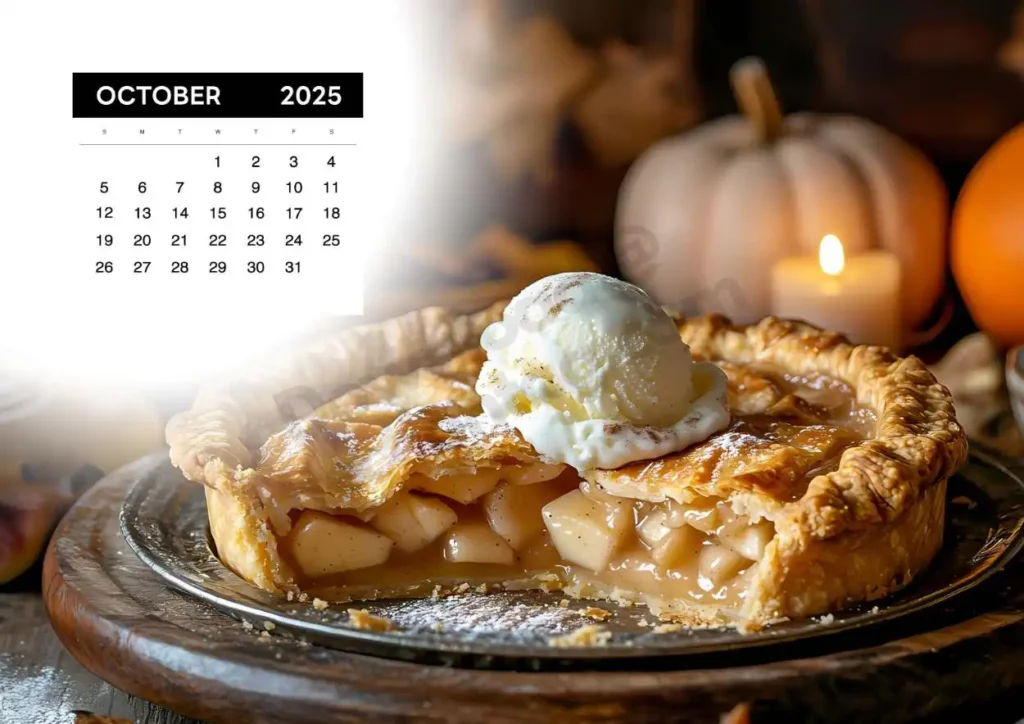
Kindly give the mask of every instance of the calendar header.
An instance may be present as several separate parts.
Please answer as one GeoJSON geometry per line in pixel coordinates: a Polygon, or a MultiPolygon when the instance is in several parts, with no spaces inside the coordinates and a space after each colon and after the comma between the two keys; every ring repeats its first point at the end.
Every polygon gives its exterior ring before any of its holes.
{"type": "Polygon", "coordinates": [[[78,118],[363,118],[363,73],[73,73],[73,117],[78,118]]]}

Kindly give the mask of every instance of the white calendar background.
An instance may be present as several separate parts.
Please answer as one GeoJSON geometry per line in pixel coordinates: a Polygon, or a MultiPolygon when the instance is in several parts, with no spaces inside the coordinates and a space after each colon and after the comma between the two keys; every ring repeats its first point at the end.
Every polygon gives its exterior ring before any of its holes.
{"type": "Polygon", "coordinates": [[[356,142],[338,140],[337,122],[314,119],[238,121],[86,119],[80,150],[78,201],[81,234],[94,243],[73,244],[73,265],[88,281],[91,298],[159,300],[173,298],[199,312],[213,294],[226,312],[267,314],[284,299],[300,294],[313,308],[335,314],[359,314],[363,303],[362,273],[368,249],[364,219],[365,193],[360,184],[367,174],[360,161],[363,150],[356,142]]]}
{"type": "Polygon", "coordinates": [[[131,378],[172,383],[213,373],[279,345],[328,318],[361,313],[365,296],[364,273],[371,264],[401,263],[390,252],[414,185],[423,179],[421,125],[431,97],[422,77],[412,11],[400,0],[271,3],[185,2],[169,4],[127,2],[65,3],[59,7],[22,3],[3,11],[2,74],[7,105],[0,128],[6,156],[0,176],[5,227],[0,238],[0,354],[6,364],[119,383],[131,378]],[[72,118],[72,73],[364,73],[364,118],[72,118]],[[175,261],[189,265],[187,273],[171,273],[175,261]],[[302,245],[286,245],[289,237],[301,236],[302,245]],[[146,273],[135,273],[136,264],[149,262],[146,273]],[[185,246],[173,246],[175,237],[186,237],[185,246]],[[210,245],[223,234],[225,246],[210,245]],[[109,206],[114,218],[100,218],[109,206]],[[96,272],[107,261],[112,270],[96,272]]]}

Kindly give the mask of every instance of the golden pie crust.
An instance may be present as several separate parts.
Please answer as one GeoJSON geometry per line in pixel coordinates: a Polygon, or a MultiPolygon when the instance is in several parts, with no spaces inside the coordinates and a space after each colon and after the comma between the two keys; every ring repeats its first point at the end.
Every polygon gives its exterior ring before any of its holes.
{"type": "MultiPolygon", "coordinates": [[[[730,405],[746,415],[721,437],[657,461],[590,473],[586,482],[616,496],[646,500],[720,498],[753,518],[771,517],[776,533],[752,571],[739,622],[753,628],[779,619],[831,612],[851,602],[877,599],[901,587],[929,563],[942,544],[946,480],[965,461],[967,445],[948,392],[916,357],[899,358],[884,348],[852,345],[841,336],[803,323],[769,318],[750,326],[734,325],[720,315],[677,320],[681,336],[696,357],[717,361],[731,377],[730,405]],[[845,385],[858,405],[874,412],[872,436],[848,446],[841,430],[817,424],[811,407],[750,370],[766,365],[797,377],[825,376],[845,385]],[[843,450],[834,468],[814,475],[814,465],[833,447],[843,450]],[[744,425],[759,425],[769,425],[743,443],[744,425]],[[721,441],[730,439],[744,451],[740,459],[735,452],[721,441]]],[[[205,483],[211,529],[222,560],[249,582],[271,592],[298,592],[295,575],[278,550],[278,537],[293,525],[288,511],[302,507],[359,516],[382,504],[416,476],[471,475],[543,465],[534,449],[508,426],[484,424],[474,383],[484,358],[478,346],[482,329],[502,316],[504,302],[472,315],[457,315],[432,307],[377,324],[339,332],[306,349],[266,363],[257,377],[213,385],[199,394],[191,410],[174,417],[166,429],[172,462],[191,480],[205,483]]],[[[616,592],[584,585],[570,594],[616,599],[616,592]]],[[[684,615],[694,607],[669,605],[662,613],[684,615]]]]}

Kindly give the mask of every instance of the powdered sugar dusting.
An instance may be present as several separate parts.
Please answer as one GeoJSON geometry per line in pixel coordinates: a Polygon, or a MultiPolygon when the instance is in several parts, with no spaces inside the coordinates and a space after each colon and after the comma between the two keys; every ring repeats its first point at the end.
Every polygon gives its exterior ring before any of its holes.
{"type": "Polygon", "coordinates": [[[579,626],[579,612],[556,605],[542,606],[522,601],[505,593],[490,593],[481,595],[473,594],[455,595],[444,598],[443,606],[430,599],[416,599],[394,603],[389,607],[388,616],[404,628],[430,628],[439,622],[444,630],[467,633],[502,633],[514,630],[526,630],[549,634],[568,631],[579,626]]]}
{"type": "Polygon", "coordinates": [[[486,415],[476,416],[463,415],[445,418],[439,421],[438,425],[439,429],[448,434],[473,440],[479,440],[497,433],[511,430],[511,426],[506,423],[499,422],[486,415]]]}
{"type": "Polygon", "coordinates": [[[748,433],[732,430],[712,438],[708,441],[707,446],[717,448],[722,450],[726,456],[738,456],[747,450],[749,450],[760,442],[758,438],[748,433]]]}

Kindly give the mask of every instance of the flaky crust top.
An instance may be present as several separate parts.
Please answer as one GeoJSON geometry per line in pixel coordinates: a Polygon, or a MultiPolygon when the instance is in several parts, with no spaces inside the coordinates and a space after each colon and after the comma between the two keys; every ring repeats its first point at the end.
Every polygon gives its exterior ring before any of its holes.
{"type": "MultiPolygon", "coordinates": [[[[950,394],[915,357],[899,358],[883,347],[851,345],[845,338],[804,323],[767,318],[754,325],[734,325],[722,316],[676,320],[682,337],[696,356],[740,364],[770,364],[794,376],[825,375],[849,384],[860,405],[876,410],[877,422],[873,438],[846,449],[836,470],[813,478],[802,498],[784,507],[775,518],[776,529],[792,539],[822,539],[895,520],[930,486],[949,477],[965,460],[968,441],[956,420],[950,394]]],[[[257,449],[274,433],[349,389],[384,374],[401,374],[446,361],[461,352],[477,347],[483,327],[500,318],[504,302],[472,315],[454,315],[437,308],[425,309],[378,324],[346,330],[265,366],[255,378],[212,387],[198,396],[191,410],[174,417],[166,430],[172,461],[190,479],[225,491],[244,478],[256,462],[257,449]]]]}
{"type": "Polygon", "coordinates": [[[220,489],[231,471],[253,467],[259,448],[269,436],[335,398],[347,390],[386,374],[403,374],[425,366],[436,365],[478,345],[483,328],[500,318],[506,304],[502,301],[482,311],[466,315],[435,307],[419,310],[379,323],[351,328],[325,336],[304,349],[288,351],[276,359],[267,360],[247,377],[218,381],[201,390],[190,409],[173,417],[165,430],[171,460],[188,479],[220,489]]]}
{"type": "Polygon", "coordinates": [[[787,507],[775,522],[780,534],[787,528],[813,538],[823,539],[889,521],[901,515],[929,486],[946,479],[964,463],[967,453],[967,437],[956,419],[951,395],[916,357],[898,357],[884,347],[850,344],[843,335],[827,332],[805,323],[768,317],[753,325],[735,325],[723,316],[715,315],[679,321],[681,336],[695,354],[710,359],[722,359],[741,364],[769,363],[795,375],[826,375],[847,383],[856,395],[858,403],[876,411],[877,421],[873,438],[845,450],[836,471],[814,477],[802,499],[787,507]]]}

